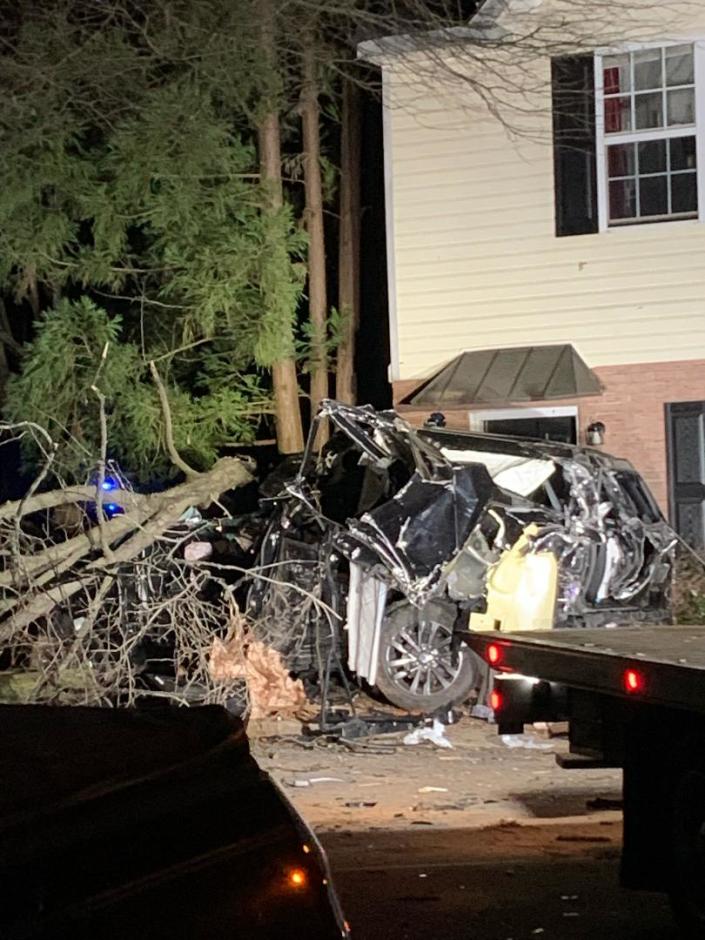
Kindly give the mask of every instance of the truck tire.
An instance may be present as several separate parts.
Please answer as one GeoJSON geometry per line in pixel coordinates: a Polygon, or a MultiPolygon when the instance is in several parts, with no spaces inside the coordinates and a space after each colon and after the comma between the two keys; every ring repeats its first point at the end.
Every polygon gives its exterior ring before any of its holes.
{"type": "Polygon", "coordinates": [[[673,847],[674,869],[673,887],[670,892],[671,903],[683,937],[701,940],[705,935],[705,767],[687,769],[681,776],[674,790],[673,803],[673,847]]]}
{"type": "Polygon", "coordinates": [[[451,628],[439,622],[421,624],[418,609],[406,601],[401,601],[388,609],[383,622],[376,682],[376,687],[390,703],[409,711],[431,713],[463,702],[475,688],[480,686],[487,667],[477,655],[462,644],[457,651],[452,648],[453,633],[451,628]]]}

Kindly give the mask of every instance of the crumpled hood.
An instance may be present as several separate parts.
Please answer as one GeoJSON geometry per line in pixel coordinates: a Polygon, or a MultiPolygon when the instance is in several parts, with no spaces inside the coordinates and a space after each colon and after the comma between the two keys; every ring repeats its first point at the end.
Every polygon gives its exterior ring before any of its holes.
{"type": "MultiPolygon", "coordinates": [[[[399,459],[413,472],[407,483],[387,501],[358,518],[351,518],[335,537],[336,546],[351,561],[372,568],[381,566],[406,596],[414,603],[422,603],[431,594],[445,564],[459,551],[478,522],[489,501],[501,497],[501,492],[494,484],[486,467],[472,462],[462,466],[454,465],[435,444],[419,436],[417,431],[394,412],[378,412],[369,406],[355,407],[325,400],[317,418],[328,417],[334,426],[355,444],[367,462],[382,470],[399,459]]],[[[302,480],[311,458],[315,424],[302,463],[302,476],[288,489],[312,507],[302,480]]]]}
{"type": "Polygon", "coordinates": [[[449,480],[423,480],[418,471],[392,499],[356,520],[350,520],[347,529],[338,536],[336,543],[352,562],[371,564],[381,562],[407,597],[414,603],[421,603],[438,580],[443,567],[464,545],[492,498],[500,495],[485,467],[478,464],[453,469],[449,480]]]}

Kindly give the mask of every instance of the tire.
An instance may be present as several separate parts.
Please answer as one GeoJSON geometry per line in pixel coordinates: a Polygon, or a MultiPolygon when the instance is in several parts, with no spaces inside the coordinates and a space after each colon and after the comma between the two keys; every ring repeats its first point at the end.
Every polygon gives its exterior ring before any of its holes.
{"type": "Polygon", "coordinates": [[[674,792],[673,837],[674,878],[670,898],[674,913],[684,938],[705,938],[705,768],[686,770],[677,784],[674,792]]]}
{"type": "Polygon", "coordinates": [[[456,652],[452,648],[452,629],[436,621],[420,625],[419,610],[404,600],[390,607],[383,620],[376,683],[376,687],[389,702],[405,710],[430,713],[462,703],[476,687],[480,686],[487,668],[480,658],[463,644],[456,652]]]}

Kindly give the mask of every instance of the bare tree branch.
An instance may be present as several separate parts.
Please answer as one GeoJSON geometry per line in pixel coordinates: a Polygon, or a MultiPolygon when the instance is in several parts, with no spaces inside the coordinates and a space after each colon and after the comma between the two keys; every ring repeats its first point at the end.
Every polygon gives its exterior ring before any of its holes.
{"type": "Polygon", "coordinates": [[[153,359],[149,364],[151,373],[158,392],[163,414],[165,439],[167,451],[173,464],[189,478],[195,477],[198,473],[185,462],[179,454],[174,443],[172,416],[167,391],[153,359]]]}

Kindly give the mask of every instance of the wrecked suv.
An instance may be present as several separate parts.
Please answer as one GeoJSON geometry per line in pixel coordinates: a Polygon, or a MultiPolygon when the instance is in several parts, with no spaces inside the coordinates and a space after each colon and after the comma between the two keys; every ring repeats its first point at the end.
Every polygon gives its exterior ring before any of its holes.
{"type": "Polygon", "coordinates": [[[669,620],[672,534],[642,479],[628,462],[587,448],[427,427],[415,430],[395,413],[325,402],[317,416],[295,476],[268,490],[270,513],[248,599],[248,613],[294,673],[326,682],[334,670],[376,690],[400,708],[430,712],[462,701],[483,683],[483,665],[460,639],[466,629],[546,629],[669,620]],[[313,446],[321,423],[326,422],[332,435],[319,454],[313,446]]]}

